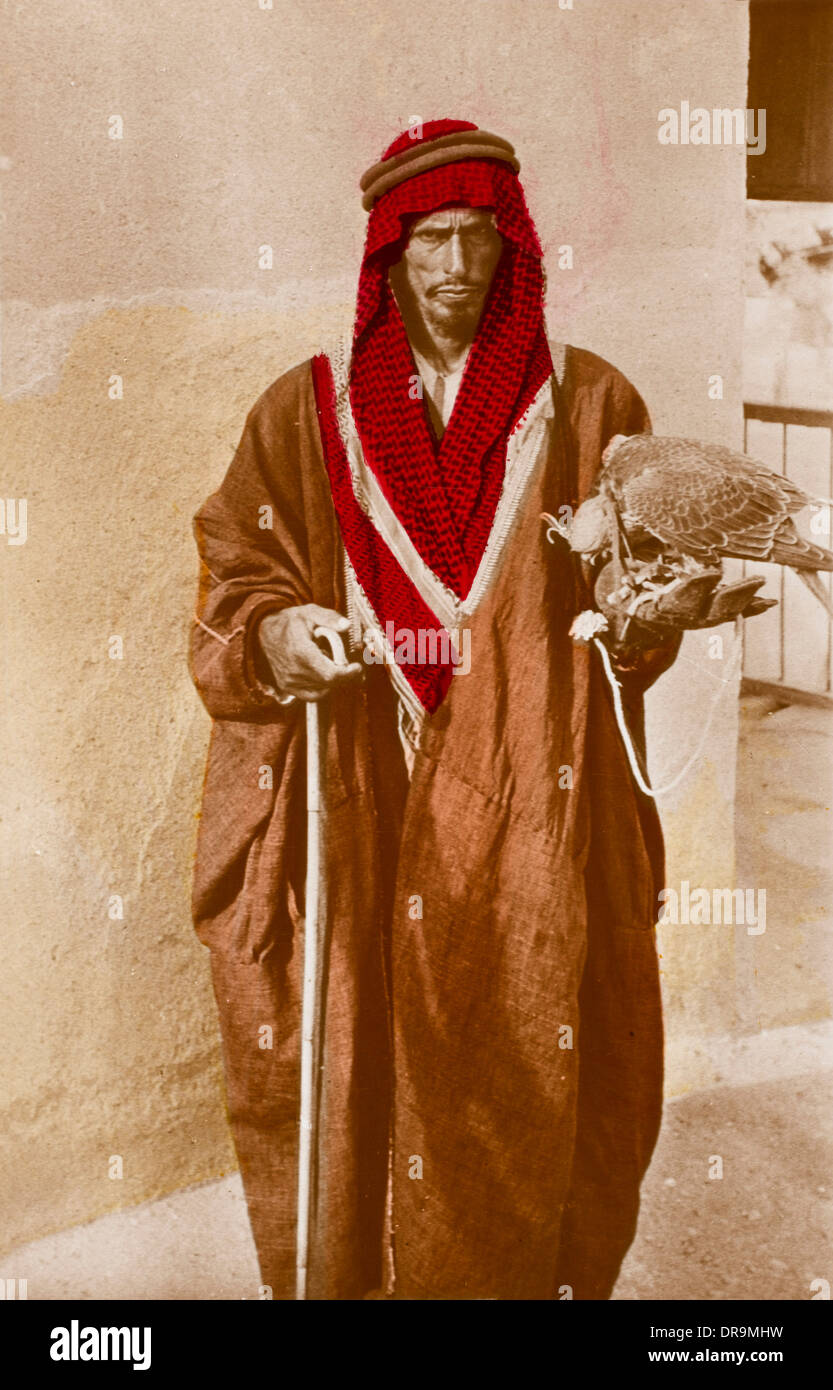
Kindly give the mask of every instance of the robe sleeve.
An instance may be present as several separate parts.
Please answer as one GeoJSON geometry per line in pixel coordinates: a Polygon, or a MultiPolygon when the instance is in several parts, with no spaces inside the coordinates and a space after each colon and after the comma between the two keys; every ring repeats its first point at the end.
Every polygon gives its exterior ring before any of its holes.
{"type": "Polygon", "coordinates": [[[243,721],[287,719],[291,707],[280,704],[270,683],[271,675],[256,643],[258,622],[267,614],[311,601],[309,551],[300,464],[295,441],[274,398],[274,387],[252,408],[235,456],[219,489],[208,498],[193,520],[200,561],[200,574],[197,607],[191,630],[190,663],[192,677],[205,706],[212,718],[243,721]]]}

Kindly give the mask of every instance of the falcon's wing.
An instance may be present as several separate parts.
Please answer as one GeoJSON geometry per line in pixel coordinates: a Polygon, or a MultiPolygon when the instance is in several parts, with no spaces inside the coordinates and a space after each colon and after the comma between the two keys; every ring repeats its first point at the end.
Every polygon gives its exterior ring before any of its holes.
{"type": "Polygon", "coordinates": [[[656,436],[637,436],[618,447],[602,477],[602,486],[611,491],[626,531],[644,529],[668,546],[708,564],[728,556],[764,561],[770,558],[776,535],[792,514],[807,503],[806,495],[788,480],[730,449],[689,440],[656,436]]]}

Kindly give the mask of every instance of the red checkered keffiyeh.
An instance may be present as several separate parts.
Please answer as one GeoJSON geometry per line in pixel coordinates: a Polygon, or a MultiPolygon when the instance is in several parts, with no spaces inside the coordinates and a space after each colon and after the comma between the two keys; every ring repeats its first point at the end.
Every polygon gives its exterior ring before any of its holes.
{"type": "MultiPolygon", "coordinates": [[[[462,600],[468,594],[487,544],[503,480],[508,436],[553,370],[544,323],[542,253],[517,175],[505,160],[470,156],[410,176],[381,194],[371,210],[360,277],[350,372],[350,400],[365,459],[420,556],[446,587],[462,600]],[[400,259],[411,219],[454,205],[493,209],[504,246],[450,421],[439,444],[433,436],[423,400],[410,398],[408,381],[417,372],[400,314],[388,280],[388,268],[400,259]]],[[[356,500],[335,414],[335,394],[329,360],[323,355],[314,359],[313,371],[323,446],[339,525],[350,561],[382,627],[389,621],[412,631],[441,627],[356,500]]],[[[450,684],[450,665],[401,667],[423,706],[432,713],[441,702],[450,684]]],[[[456,132],[477,130],[469,122],[426,122],[418,142],[405,133],[384,153],[383,161],[456,132]]]]}

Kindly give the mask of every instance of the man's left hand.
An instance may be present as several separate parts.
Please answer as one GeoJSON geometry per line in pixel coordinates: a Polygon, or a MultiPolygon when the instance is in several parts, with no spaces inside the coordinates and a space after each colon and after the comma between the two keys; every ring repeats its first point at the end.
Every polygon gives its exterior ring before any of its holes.
{"type": "Polygon", "coordinates": [[[610,561],[596,577],[594,593],[597,606],[607,619],[611,645],[615,647],[657,647],[685,630],[707,628],[734,621],[737,616],[752,617],[773,606],[775,600],[761,598],[756,595],[766,579],[762,576],[753,576],[732,584],[721,585],[721,572],[714,570],[683,577],[672,586],[642,593],[635,603],[633,591],[622,587],[620,569],[610,561]]]}

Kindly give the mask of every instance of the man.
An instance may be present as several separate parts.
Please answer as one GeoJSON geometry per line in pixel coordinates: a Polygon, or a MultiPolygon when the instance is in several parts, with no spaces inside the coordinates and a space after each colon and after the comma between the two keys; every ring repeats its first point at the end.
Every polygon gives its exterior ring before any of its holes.
{"type": "MultiPolygon", "coordinates": [[[[462,121],[436,121],[400,137],[361,181],[370,215],[352,346],[302,364],[277,380],[253,407],[227,478],[195,518],[203,575],[192,647],[193,676],[213,722],[195,875],[194,924],[210,955],[223,1034],[230,1114],[264,1281],[280,1299],[294,1296],[306,807],[304,701],[326,699],[327,893],[331,920],[317,1186],[309,1297],[324,1299],[608,1298],[635,1228],[639,1186],[657,1136],[661,1107],[662,1027],[653,926],[664,867],[655,806],[634,786],[598,654],[568,635],[574,616],[594,600],[566,545],[548,545],[541,513],[576,507],[590,491],[608,440],[650,428],[643,400],[620,373],[592,353],[547,343],[542,256],[509,143],[462,121]],[[340,668],[317,646],[316,625],[343,632],[352,660],[340,668]],[[370,637],[385,661],[362,660],[370,637]],[[471,669],[454,672],[467,642],[471,669]]],[[[637,739],[643,690],[675,657],[678,639],[657,650],[612,647],[637,739]]]]}

